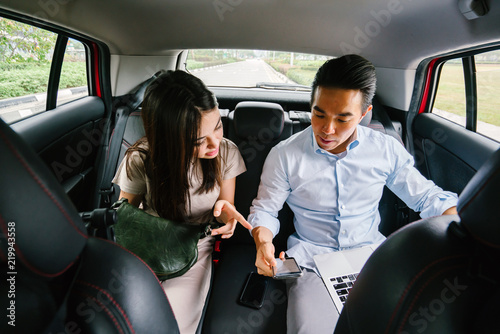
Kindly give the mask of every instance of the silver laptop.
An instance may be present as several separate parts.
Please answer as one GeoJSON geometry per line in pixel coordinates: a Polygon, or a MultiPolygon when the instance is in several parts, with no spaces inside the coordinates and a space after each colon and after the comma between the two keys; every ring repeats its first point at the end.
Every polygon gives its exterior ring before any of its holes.
{"type": "Polygon", "coordinates": [[[367,246],[329,253],[316,255],[314,259],[319,272],[330,295],[339,313],[341,312],[348,295],[358,275],[365,263],[372,253],[380,244],[374,244],[367,246]]]}

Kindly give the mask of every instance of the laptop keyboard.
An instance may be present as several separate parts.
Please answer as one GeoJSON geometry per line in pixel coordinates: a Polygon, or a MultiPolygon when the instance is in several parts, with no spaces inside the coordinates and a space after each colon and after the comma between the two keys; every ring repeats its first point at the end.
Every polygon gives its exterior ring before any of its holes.
{"type": "Polygon", "coordinates": [[[345,304],[346,299],[347,301],[347,296],[353,285],[359,273],[353,273],[355,274],[350,274],[348,275],[331,278],[330,279],[331,282],[334,288],[342,303],[343,304],[345,304]]]}

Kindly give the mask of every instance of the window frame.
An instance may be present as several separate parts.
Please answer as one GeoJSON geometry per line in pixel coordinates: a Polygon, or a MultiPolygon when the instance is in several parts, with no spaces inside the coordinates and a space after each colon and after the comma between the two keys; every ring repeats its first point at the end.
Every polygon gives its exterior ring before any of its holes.
{"type": "Polygon", "coordinates": [[[109,50],[107,46],[100,42],[49,23],[0,8],[0,17],[26,24],[41,29],[49,31],[57,35],[56,45],[53,50],[54,51],[47,84],[47,89],[46,110],[30,116],[16,120],[9,124],[13,124],[43,113],[49,112],[57,107],[57,99],[61,74],[66,48],[66,43],[69,39],[73,39],[79,42],[84,46],[85,52],[86,72],[88,96],[96,96],[103,99],[107,108],[108,113],[111,112],[111,106],[112,100],[110,88],[105,90],[102,87],[110,87],[109,70],[109,50]]]}
{"type": "Polygon", "coordinates": [[[435,103],[443,66],[447,61],[455,59],[462,59],[462,66],[464,77],[464,89],[466,105],[466,121],[465,128],[470,131],[483,135],[477,131],[478,103],[475,56],[479,54],[491,51],[496,51],[500,50],[500,44],[488,47],[460,53],[456,53],[442,57],[435,58],[430,61],[428,67],[428,72],[430,84],[427,99],[423,96],[422,105],[418,113],[426,112],[431,113],[435,103]]]}

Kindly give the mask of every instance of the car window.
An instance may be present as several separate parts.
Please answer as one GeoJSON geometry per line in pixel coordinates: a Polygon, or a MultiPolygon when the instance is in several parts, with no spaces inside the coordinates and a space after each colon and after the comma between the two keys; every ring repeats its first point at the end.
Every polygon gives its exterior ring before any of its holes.
{"type": "Polygon", "coordinates": [[[500,141],[500,100],[497,95],[500,91],[500,51],[493,51],[480,54],[474,56],[476,65],[477,97],[478,121],[477,132],[478,132],[500,141]]]}
{"type": "Polygon", "coordinates": [[[327,60],[331,58],[325,56],[299,53],[274,51],[252,50],[201,49],[197,50],[189,50],[186,65],[187,70],[204,81],[207,86],[241,87],[271,89],[296,90],[309,90],[315,74],[319,67],[327,60]]]}
{"type": "Polygon", "coordinates": [[[68,39],[66,50],[63,61],[59,86],[57,105],[60,105],[89,95],[88,94],[86,63],[86,52],[83,43],[73,39],[68,39]]]}
{"type": "Polygon", "coordinates": [[[482,134],[497,141],[500,141],[500,103],[496,95],[500,88],[500,50],[495,50],[461,58],[447,60],[442,66],[435,100],[432,112],[474,131],[482,134]]]}
{"type": "MultiPolygon", "coordinates": [[[[50,74],[58,35],[50,31],[12,20],[0,17],[0,116],[6,123],[12,123],[47,110],[47,96],[50,74]]],[[[82,43],[69,39],[65,47],[63,64],[60,77],[57,99],[57,105],[88,95],[86,71],[85,50],[82,43]]]]}
{"type": "Polygon", "coordinates": [[[449,61],[448,61],[442,66],[436,98],[432,112],[450,120],[465,127],[466,123],[466,111],[465,90],[465,86],[462,62],[461,59],[454,59],[449,61]]]}

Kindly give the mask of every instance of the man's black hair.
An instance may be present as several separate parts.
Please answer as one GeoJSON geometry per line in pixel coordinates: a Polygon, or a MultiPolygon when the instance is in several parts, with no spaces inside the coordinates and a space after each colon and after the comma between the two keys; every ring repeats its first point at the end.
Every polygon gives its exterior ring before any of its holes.
{"type": "Polygon", "coordinates": [[[376,79],[375,68],[371,62],[358,55],[352,54],[329,60],[322,65],[318,70],[312,84],[311,105],[313,102],[315,93],[318,87],[347,89],[360,90],[363,96],[362,113],[366,110],[371,103],[376,89],[376,79]]]}

